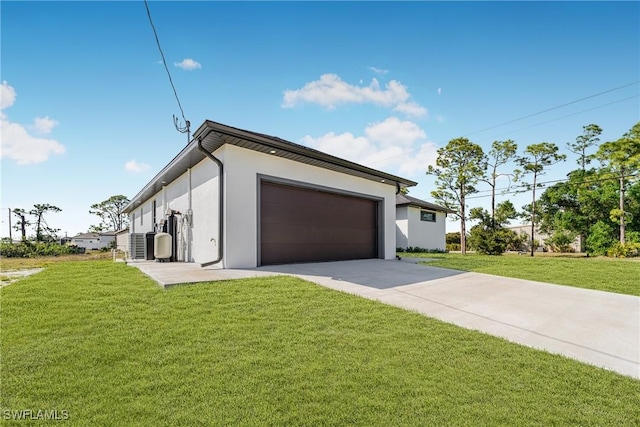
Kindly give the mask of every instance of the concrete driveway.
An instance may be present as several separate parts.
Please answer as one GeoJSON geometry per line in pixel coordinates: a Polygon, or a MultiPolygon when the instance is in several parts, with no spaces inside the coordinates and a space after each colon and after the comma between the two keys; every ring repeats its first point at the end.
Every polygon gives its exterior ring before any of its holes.
{"type": "MultiPolygon", "coordinates": [[[[152,262],[145,272],[153,277],[153,268],[187,268],[193,270],[195,281],[214,280],[282,274],[293,275],[324,286],[411,310],[470,329],[477,330],[521,344],[559,354],[640,379],[640,298],[632,296],[495,276],[444,269],[417,264],[413,261],[358,260],[351,261],[271,266],[247,270],[202,269],[192,264],[171,263],[170,265],[152,262]]],[[[173,276],[181,278],[181,283],[190,281],[186,270],[173,276]]]]}

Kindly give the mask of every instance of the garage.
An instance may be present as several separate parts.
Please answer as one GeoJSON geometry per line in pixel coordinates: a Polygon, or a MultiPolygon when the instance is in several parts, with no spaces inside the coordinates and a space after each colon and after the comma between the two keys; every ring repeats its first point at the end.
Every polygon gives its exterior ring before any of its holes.
{"type": "Polygon", "coordinates": [[[346,194],[341,194],[319,189],[266,181],[260,181],[259,264],[263,265],[375,258],[379,257],[379,242],[378,233],[379,227],[378,200],[346,194]]]}

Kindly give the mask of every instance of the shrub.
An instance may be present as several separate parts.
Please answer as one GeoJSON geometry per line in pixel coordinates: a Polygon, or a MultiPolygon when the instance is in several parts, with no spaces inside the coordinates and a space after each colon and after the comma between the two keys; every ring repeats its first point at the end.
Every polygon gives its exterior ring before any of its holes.
{"type": "Polygon", "coordinates": [[[607,256],[612,257],[620,258],[635,257],[640,256],[640,243],[631,242],[627,242],[624,244],[617,242],[611,247],[607,251],[607,256]]]}
{"type": "Polygon", "coordinates": [[[567,252],[574,252],[572,245],[574,242],[577,234],[566,231],[556,231],[551,238],[545,240],[545,244],[551,247],[554,252],[566,253],[567,252]]]}
{"type": "Polygon", "coordinates": [[[395,249],[397,252],[414,253],[444,253],[448,252],[446,250],[436,249],[429,249],[418,247],[413,247],[401,248],[399,247],[395,249]]]}
{"type": "Polygon", "coordinates": [[[588,236],[586,240],[586,249],[588,253],[596,255],[602,255],[606,254],[608,249],[614,244],[615,231],[612,226],[602,221],[599,221],[590,227],[588,236]]]}
{"type": "Polygon", "coordinates": [[[460,251],[461,249],[461,244],[459,243],[447,243],[446,246],[446,250],[449,251],[460,251]]]}
{"type": "Polygon", "coordinates": [[[27,242],[12,243],[4,242],[0,243],[0,256],[11,258],[30,258],[40,256],[56,256],[79,253],[79,248],[71,246],[61,245],[57,243],[47,242],[35,242],[25,241],[27,242]]]}
{"type": "Polygon", "coordinates": [[[516,233],[511,230],[508,230],[501,227],[492,228],[484,226],[481,224],[472,227],[470,235],[469,243],[472,248],[479,253],[490,255],[500,255],[510,246],[520,245],[520,241],[516,233]]]}

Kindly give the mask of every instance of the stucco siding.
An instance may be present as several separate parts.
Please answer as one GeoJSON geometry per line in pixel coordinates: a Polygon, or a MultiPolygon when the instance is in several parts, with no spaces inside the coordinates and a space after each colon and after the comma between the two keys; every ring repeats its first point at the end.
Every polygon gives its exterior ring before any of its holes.
{"type": "Polygon", "coordinates": [[[446,246],[445,244],[446,238],[446,214],[442,212],[436,212],[436,222],[422,221],[420,217],[420,208],[412,206],[406,207],[408,216],[408,239],[407,246],[429,249],[437,249],[444,250],[446,246]]]}
{"type": "Polygon", "coordinates": [[[225,211],[226,215],[225,242],[225,258],[224,267],[229,268],[244,268],[258,266],[258,176],[275,177],[320,186],[325,188],[345,191],[377,197],[383,200],[384,245],[382,251],[386,259],[395,258],[395,188],[389,185],[335,172],[270,155],[226,144],[214,153],[225,163],[225,211]]]}
{"type": "Polygon", "coordinates": [[[396,206],[396,247],[405,248],[409,247],[408,240],[409,225],[408,220],[408,206],[396,206]]]}
{"type": "Polygon", "coordinates": [[[218,231],[218,173],[217,166],[208,159],[204,159],[189,171],[184,173],[172,182],[168,183],[163,189],[142,203],[138,208],[134,209],[135,217],[135,228],[132,227],[132,233],[146,233],[156,230],[155,224],[159,225],[162,219],[167,220],[167,210],[179,211],[182,215],[176,215],[177,227],[177,260],[184,261],[202,263],[212,260],[217,257],[219,240],[218,231]],[[186,218],[189,211],[189,189],[191,183],[191,210],[192,214],[191,227],[186,218]],[[156,223],[153,223],[152,209],[154,199],[156,203],[156,223]],[[142,225],[139,215],[143,213],[142,225]]]}

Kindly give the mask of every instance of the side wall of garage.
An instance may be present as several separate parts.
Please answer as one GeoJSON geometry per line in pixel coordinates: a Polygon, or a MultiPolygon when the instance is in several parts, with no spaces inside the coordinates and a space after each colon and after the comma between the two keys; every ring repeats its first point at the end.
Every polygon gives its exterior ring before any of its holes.
{"type": "Polygon", "coordinates": [[[225,253],[224,268],[250,268],[258,266],[259,220],[258,196],[259,192],[259,177],[266,179],[272,178],[319,187],[325,190],[366,196],[379,199],[382,206],[381,253],[385,259],[393,259],[395,255],[395,186],[376,182],[281,158],[276,155],[266,154],[226,144],[214,153],[224,163],[225,187],[225,253]]]}
{"type": "Polygon", "coordinates": [[[413,206],[407,206],[408,218],[408,237],[407,246],[429,249],[437,249],[444,250],[446,246],[446,214],[442,212],[438,212],[413,206]],[[421,211],[426,211],[430,213],[435,213],[435,222],[421,220],[421,211]]]}

